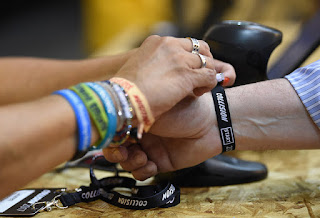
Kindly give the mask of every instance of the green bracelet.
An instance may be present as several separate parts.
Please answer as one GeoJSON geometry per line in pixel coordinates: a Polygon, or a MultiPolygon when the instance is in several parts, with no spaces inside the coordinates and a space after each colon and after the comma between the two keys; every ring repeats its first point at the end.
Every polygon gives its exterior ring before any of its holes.
{"type": "Polygon", "coordinates": [[[108,130],[108,118],[105,111],[104,107],[102,104],[100,99],[90,87],[83,83],[79,84],[71,87],[70,89],[77,93],[77,94],[81,99],[85,105],[92,119],[98,130],[101,139],[92,146],[96,146],[99,145],[101,141],[105,138],[108,130]]]}

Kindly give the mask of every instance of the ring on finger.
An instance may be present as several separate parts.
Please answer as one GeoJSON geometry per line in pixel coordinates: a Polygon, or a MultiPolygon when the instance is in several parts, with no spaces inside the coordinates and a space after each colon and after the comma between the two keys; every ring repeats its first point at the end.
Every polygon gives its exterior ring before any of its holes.
{"type": "Polygon", "coordinates": [[[199,53],[196,53],[196,56],[197,54],[200,58],[202,63],[201,68],[205,68],[207,63],[206,60],[205,56],[199,53]]]}
{"type": "Polygon", "coordinates": [[[187,37],[191,40],[192,44],[192,53],[199,53],[200,45],[199,41],[196,39],[191,37],[187,37]]]}

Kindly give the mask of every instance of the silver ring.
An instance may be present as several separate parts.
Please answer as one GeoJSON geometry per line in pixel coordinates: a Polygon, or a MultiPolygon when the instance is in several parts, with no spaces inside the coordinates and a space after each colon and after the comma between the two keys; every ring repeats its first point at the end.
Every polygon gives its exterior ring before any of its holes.
{"type": "Polygon", "coordinates": [[[202,63],[201,68],[205,68],[206,66],[206,60],[205,56],[199,53],[195,53],[200,57],[202,63]]]}
{"type": "Polygon", "coordinates": [[[194,38],[188,37],[191,41],[192,43],[192,53],[199,53],[200,45],[199,41],[198,40],[194,38]]]}

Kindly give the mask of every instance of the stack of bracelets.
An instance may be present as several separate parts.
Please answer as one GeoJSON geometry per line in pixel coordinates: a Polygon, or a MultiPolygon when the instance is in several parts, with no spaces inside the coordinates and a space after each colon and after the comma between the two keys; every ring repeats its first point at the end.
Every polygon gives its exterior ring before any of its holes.
{"type": "Polygon", "coordinates": [[[132,127],[132,118],[136,115],[138,122],[138,138],[141,138],[143,131],[147,132],[155,121],[146,98],[134,83],[122,78],[113,78],[107,81],[81,83],[66,89],[60,90],[53,93],[64,97],[69,103],[73,109],[76,117],[78,133],[78,140],[77,151],[72,160],[77,159],[85,155],[87,151],[92,150],[102,149],[112,145],[121,145],[129,138],[132,127]],[[91,122],[90,118],[91,118],[99,133],[100,139],[95,144],[91,145],[91,122]]]}

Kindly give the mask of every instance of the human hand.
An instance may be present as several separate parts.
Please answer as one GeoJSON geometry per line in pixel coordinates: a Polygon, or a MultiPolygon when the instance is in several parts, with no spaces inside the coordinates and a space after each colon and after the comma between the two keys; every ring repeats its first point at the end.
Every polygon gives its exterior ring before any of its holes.
{"type": "MultiPolygon", "coordinates": [[[[160,136],[165,137],[183,138],[184,137],[197,137],[197,134],[206,129],[212,127],[212,119],[215,119],[215,115],[213,107],[213,103],[211,93],[207,93],[205,97],[200,96],[199,98],[193,96],[189,96],[184,99],[169,111],[160,116],[156,123],[155,122],[150,130],[150,133],[160,136]]],[[[236,74],[235,70],[232,65],[218,60],[214,59],[214,64],[217,73],[221,73],[224,74],[225,79],[222,83],[223,87],[232,86],[234,83],[236,78],[236,74]]]]}
{"type": "Polygon", "coordinates": [[[166,129],[159,131],[161,134],[170,136],[172,137],[162,137],[152,134],[144,134],[140,144],[126,144],[117,148],[109,147],[104,150],[104,154],[107,160],[114,162],[119,162],[124,169],[131,172],[136,179],[143,180],[152,176],[160,172],[164,172],[176,170],[198,164],[211,157],[220,153],[221,149],[220,139],[218,135],[214,135],[216,130],[215,115],[212,97],[210,93],[207,93],[198,98],[188,97],[179,103],[173,108],[159,119],[160,123],[167,127],[166,129]],[[176,118],[172,120],[173,116],[176,118]]]}
{"type": "MultiPolygon", "coordinates": [[[[118,148],[108,148],[104,150],[105,157],[112,162],[120,162],[121,166],[127,171],[131,171],[135,178],[143,180],[154,175],[159,172],[163,172],[172,171],[198,164],[211,157],[221,153],[221,144],[217,129],[215,110],[210,92],[199,97],[189,96],[180,102],[169,111],[163,114],[150,130],[151,134],[145,134],[140,144],[135,144],[127,146],[123,146],[118,148]]],[[[226,77],[230,78],[228,82],[224,84],[229,86],[233,84],[235,80],[235,72],[232,66],[223,62],[215,60],[218,73],[224,73],[226,77]]]]}
{"type": "Polygon", "coordinates": [[[115,76],[127,79],[136,84],[145,95],[148,101],[154,116],[157,119],[160,115],[169,110],[178,102],[191,93],[199,96],[213,88],[217,83],[214,62],[208,46],[204,41],[199,40],[200,46],[199,52],[206,57],[206,67],[201,69],[202,63],[198,55],[191,53],[192,49],[192,44],[190,39],[184,38],[180,38],[151,36],[146,39],[135,53],[135,55],[130,57],[126,63],[122,66],[115,76]]]}

